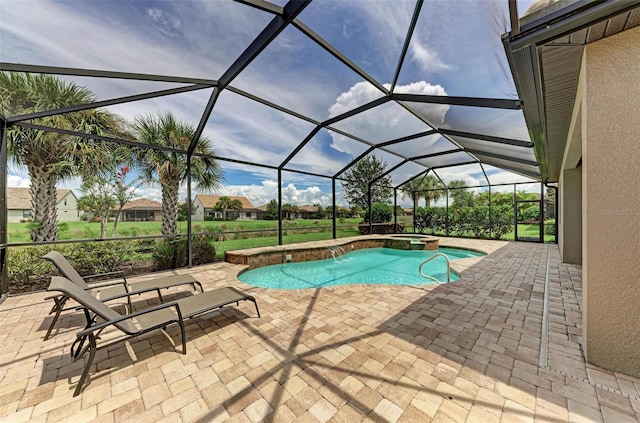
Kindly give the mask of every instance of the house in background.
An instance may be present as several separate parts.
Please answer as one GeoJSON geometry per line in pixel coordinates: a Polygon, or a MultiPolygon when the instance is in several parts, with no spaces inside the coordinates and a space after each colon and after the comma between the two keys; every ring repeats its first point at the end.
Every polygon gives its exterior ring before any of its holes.
{"type": "Polygon", "coordinates": [[[302,206],[298,206],[298,210],[297,217],[295,218],[308,219],[315,218],[318,211],[318,206],[308,205],[304,205],[302,206]]]}
{"type": "MultiPolygon", "coordinates": [[[[211,216],[214,218],[223,218],[224,212],[214,210],[215,206],[221,198],[225,196],[214,195],[196,195],[193,204],[197,206],[192,220],[204,220],[205,216],[211,216]]],[[[227,210],[227,219],[236,220],[257,220],[259,209],[254,206],[246,197],[234,196],[226,196],[227,197],[232,200],[239,200],[242,204],[242,210],[227,210]]]]}
{"type": "Polygon", "coordinates": [[[125,222],[154,221],[162,221],[163,214],[162,211],[162,203],[155,201],[141,198],[139,199],[132,200],[126,203],[121,212],[120,221],[125,222]]]}
{"type": "MultiPolygon", "coordinates": [[[[32,219],[31,212],[31,197],[29,188],[11,187],[7,187],[7,222],[13,223],[24,221],[28,219],[32,219]]],[[[71,190],[67,189],[57,189],[56,208],[58,221],[80,221],[80,213],[77,209],[77,198],[71,190]]]]}

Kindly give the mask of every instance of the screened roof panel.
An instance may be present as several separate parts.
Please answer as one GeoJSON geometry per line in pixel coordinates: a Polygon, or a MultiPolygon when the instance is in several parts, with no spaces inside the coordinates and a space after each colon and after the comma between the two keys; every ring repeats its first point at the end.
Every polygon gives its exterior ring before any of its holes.
{"type": "Polygon", "coordinates": [[[289,163],[285,168],[299,170],[327,175],[333,175],[346,166],[355,158],[369,148],[369,146],[360,142],[325,129],[322,129],[311,139],[289,163]]]}
{"type": "MultiPolygon", "coordinates": [[[[308,122],[228,91],[223,91],[218,100],[203,132],[213,140],[217,154],[223,157],[263,164],[278,166],[298,145],[313,130],[314,126],[308,122]]],[[[317,159],[322,161],[322,156],[317,159]]]]}
{"type": "Polygon", "coordinates": [[[539,171],[537,166],[532,166],[508,160],[500,159],[483,155],[481,154],[474,153],[474,156],[485,163],[498,167],[502,169],[509,170],[514,172],[523,174],[532,178],[539,177],[539,171]]]}
{"type": "Polygon", "coordinates": [[[416,2],[412,0],[395,1],[369,0],[367,1],[353,1],[313,2],[300,14],[299,19],[363,70],[384,85],[392,81],[409,26],[416,2]]]}
{"type": "Polygon", "coordinates": [[[187,8],[183,2],[73,1],[69,2],[21,1],[2,4],[2,23],[0,31],[3,47],[0,51],[0,61],[45,65],[218,79],[274,16],[235,2],[190,1],[187,8]]]}
{"type": "Polygon", "coordinates": [[[430,130],[431,128],[406,110],[394,102],[386,102],[386,103],[332,124],[333,127],[356,136],[370,142],[379,143],[430,130]]]}
{"type": "Polygon", "coordinates": [[[399,156],[385,151],[379,150],[374,150],[371,154],[380,159],[384,161],[387,165],[387,170],[391,170],[390,169],[404,160],[403,158],[399,156]]]}
{"type": "Polygon", "coordinates": [[[518,146],[499,143],[491,141],[480,140],[471,138],[450,135],[450,137],[463,147],[467,149],[479,152],[483,152],[497,154],[509,157],[513,157],[518,159],[525,160],[536,161],[535,156],[532,148],[518,146]]]}
{"type": "Polygon", "coordinates": [[[488,135],[511,139],[526,141],[530,140],[525,120],[522,111],[476,107],[458,106],[452,105],[447,115],[445,124],[443,128],[484,135],[488,135]]]}
{"type": "MultiPolygon", "coordinates": [[[[474,97],[482,97],[498,107],[516,107],[493,100],[517,99],[500,36],[508,26],[507,1],[475,2],[380,0],[338,2],[318,1],[289,3],[288,12],[302,10],[292,23],[264,1],[230,2],[188,1],[139,2],[123,0],[83,2],[52,2],[38,0],[27,2],[1,2],[0,37],[0,60],[14,66],[45,65],[68,67],[71,74],[91,74],[102,70],[204,79],[208,85],[221,78],[220,92],[204,130],[218,156],[244,163],[222,162],[228,171],[225,183],[240,192],[240,185],[252,187],[249,196],[271,188],[261,182],[273,181],[273,169],[252,165],[276,166],[332,176],[373,145],[406,138],[431,130],[427,122],[442,133],[381,146],[372,152],[392,168],[406,158],[437,154],[399,166],[390,174],[395,183],[435,166],[442,179],[479,179],[478,165],[464,165],[476,159],[529,175],[538,175],[534,156],[528,149],[480,140],[475,135],[529,141],[529,136],[521,110],[474,107],[474,97]],[[393,92],[427,97],[415,102],[384,93],[391,85],[416,5],[422,8],[393,92]],[[461,96],[465,105],[434,104],[430,96],[438,96],[447,104],[446,96],[461,96]],[[368,75],[360,74],[327,51],[337,52],[368,75]],[[261,99],[314,121],[310,122],[261,103],[261,99]],[[474,152],[470,155],[463,152],[439,154],[457,148],[458,144],[474,152]],[[322,41],[333,45],[323,49],[322,41]],[[314,33],[323,40],[313,41],[314,33]]],[[[141,114],[171,113],[195,127],[205,116],[212,87],[106,107],[129,121],[141,114]]],[[[154,91],[187,87],[186,83],[160,82],[61,75],[62,79],[76,81],[94,91],[99,101],[154,91]]],[[[288,172],[288,182],[304,184],[312,176],[288,172]]],[[[271,3],[284,7],[288,1],[276,0],[271,3]]],[[[42,68],[31,66],[32,72],[43,72],[42,68]]]]}
{"type": "Polygon", "coordinates": [[[492,1],[467,1],[463,2],[443,1],[430,1],[424,3],[402,69],[398,83],[403,85],[424,80],[431,85],[432,95],[440,95],[497,98],[518,98],[501,40],[509,21],[508,11],[502,2],[492,1]]]}
{"type": "Polygon", "coordinates": [[[195,127],[197,126],[211,94],[213,89],[206,89],[202,90],[194,91],[174,95],[166,97],[160,97],[130,102],[108,106],[100,109],[117,115],[129,117],[128,122],[134,122],[136,118],[153,116],[156,117],[162,114],[171,113],[177,120],[195,127]]]}
{"type": "Polygon", "coordinates": [[[417,159],[416,162],[420,163],[426,166],[431,168],[435,167],[448,166],[458,164],[467,163],[475,160],[466,153],[461,151],[462,152],[454,152],[449,154],[445,154],[437,156],[420,159],[417,159]]]}
{"type": "Polygon", "coordinates": [[[282,32],[231,84],[236,87],[281,106],[291,109],[317,120],[322,121],[383,96],[383,93],[349,69],[321,47],[295,28],[289,27],[282,32]]]}
{"type": "Polygon", "coordinates": [[[521,174],[515,173],[487,164],[483,164],[489,180],[491,184],[498,184],[518,182],[531,182],[534,180],[532,178],[525,176],[521,174]]]}
{"type": "MultiPolygon", "coordinates": [[[[169,93],[175,94],[182,92],[187,92],[194,93],[198,91],[206,92],[207,97],[211,93],[211,89],[204,87],[196,90],[193,84],[188,84],[152,81],[125,80],[121,79],[70,76],[66,75],[58,77],[65,85],[69,87],[74,85],[86,92],[87,101],[82,103],[74,103],[56,104],[39,102],[31,112],[53,111],[68,106],[86,104],[90,104],[95,101],[104,101],[115,100],[119,98],[126,97],[147,95],[152,96],[164,91],[165,95],[156,98],[163,98],[164,103],[169,107],[173,101],[169,93]]],[[[3,114],[8,117],[18,116],[24,114],[24,110],[2,110],[3,114]]]]}
{"type": "Polygon", "coordinates": [[[472,187],[470,186],[486,185],[488,182],[483,173],[480,164],[476,163],[438,169],[435,171],[447,186],[452,180],[463,180],[467,186],[472,187]]]}
{"type": "Polygon", "coordinates": [[[394,187],[404,182],[410,178],[426,170],[424,166],[420,164],[413,162],[409,161],[390,173],[391,180],[394,187]]]}
{"type": "Polygon", "coordinates": [[[439,134],[433,134],[387,146],[386,148],[407,157],[415,157],[442,152],[454,149],[458,149],[458,147],[439,134]]]}

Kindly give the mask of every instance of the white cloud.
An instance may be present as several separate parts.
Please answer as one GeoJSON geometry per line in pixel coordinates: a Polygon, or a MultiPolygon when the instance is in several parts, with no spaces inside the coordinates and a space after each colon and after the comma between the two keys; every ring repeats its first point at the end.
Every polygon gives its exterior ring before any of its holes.
{"type": "Polygon", "coordinates": [[[31,183],[29,178],[24,176],[8,174],[7,177],[7,186],[10,187],[30,187],[31,183]]]}
{"type": "MultiPolygon", "coordinates": [[[[270,201],[278,198],[278,185],[276,181],[270,180],[262,180],[260,185],[232,185],[226,186],[221,190],[221,194],[247,197],[252,203],[256,207],[266,204],[270,201]]],[[[327,206],[332,204],[331,193],[324,192],[317,186],[312,186],[302,189],[291,183],[282,187],[282,193],[283,203],[290,203],[296,205],[306,205],[319,204],[323,206],[327,206]]]]}
{"type": "MultiPolygon", "coordinates": [[[[431,129],[422,122],[402,108],[394,103],[387,103],[370,111],[362,113],[335,124],[336,128],[349,132],[361,138],[373,141],[385,141],[431,129]]],[[[376,88],[365,82],[359,82],[354,85],[337,97],[335,103],[329,107],[329,116],[333,117],[352,109],[357,105],[366,103],[380,97],[380,93],[376,88]]],[[[447,95],[446,91],[441,85],[432,85],[425,81],[420,81],[396,87],[397,92],[416,94],[441,95],[447,95]]],[[[339,151],[356,155],[361,151],[360,145],[355,141],[338,134],[332,133],[333,141],[332,147],[339,151]]],[[[450,107],[449,105],[425,104],[426,111],[434,123],[444,122],[446,114],[450,107]]],[[[386,89],[390,89],[390,84],[385,84],[386,89]]]]}
{"type": "Polygon", "coordinates": [[[449,70],[453,68],[449,65],[445,64],[438,56],[437,52],[431,50],[427,46],[417,39],[415,39],[411,45],[411,59],[416,62],[417,62],[421,69],[425,71],[429,71],[433,72],[438,71],[449,70]]]}

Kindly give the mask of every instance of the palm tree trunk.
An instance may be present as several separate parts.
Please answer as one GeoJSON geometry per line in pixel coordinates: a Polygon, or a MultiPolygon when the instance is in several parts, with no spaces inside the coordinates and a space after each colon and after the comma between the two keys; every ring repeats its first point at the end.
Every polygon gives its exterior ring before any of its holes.
{"type": "Polygon", "coordinates": [[[162,225],[162,234],[166,236],[177,235],[177,226],[178,204],[179,181],[177,179],[175,183],[171,182],[167,183],[162,183],[162,206],[163,210],[162,225]]]}
{"type": "Polygon", "coordinates": [[[30,193],[31,197],[31,212],[32,218],[35,224],[30,230],[31,238],[33,242],[48,241],[55,241],[57,238],[57,212],[56,208],[57,198],[56,183],[57,177],[38,166],[28,166],[28,171],[31,181],[30,193]]]}

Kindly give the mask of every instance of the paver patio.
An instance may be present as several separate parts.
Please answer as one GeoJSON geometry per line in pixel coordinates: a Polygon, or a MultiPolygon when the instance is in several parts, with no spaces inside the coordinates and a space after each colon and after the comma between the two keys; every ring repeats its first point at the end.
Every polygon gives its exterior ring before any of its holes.
{"type": "MultiPolygon", "coordinates": [[[[342,422],[430,422],[563,422],[567,421],[640,422],[640,380],[585,364],[581,347],[581,267],[561,263],[556,245],[444,239],[440,245],[465,245],[494,252],[467,268],[459,281],[446,285],[406,286],[356,285],[289,291],[256,288],[240,283],[235,277],[241,266],[220,263],[178,271],[192,274],[206,289],[232,284],[256,296],[263,318],[257,318],[251,304],[199,316],[187,322],[187,355],[180,354],[177,328],[154,332],[140,339],[99,352],[85,389],[79,397],[72,396],[84,362],[73,363],[67,353],[83,320],[81,313],[64,312],[50,341],[41,340],[51,319],[44,292],[7,298],[0,306],[0,418],[4,421],[127,421],[342,422]],[[544,313],[546,279],[548,312],[544,313]]],[[[151,297],[140,297],[137,306],[156,303],[151,297]]],[[[185,293],[176,289],[176,297],[185,293]]]]}

